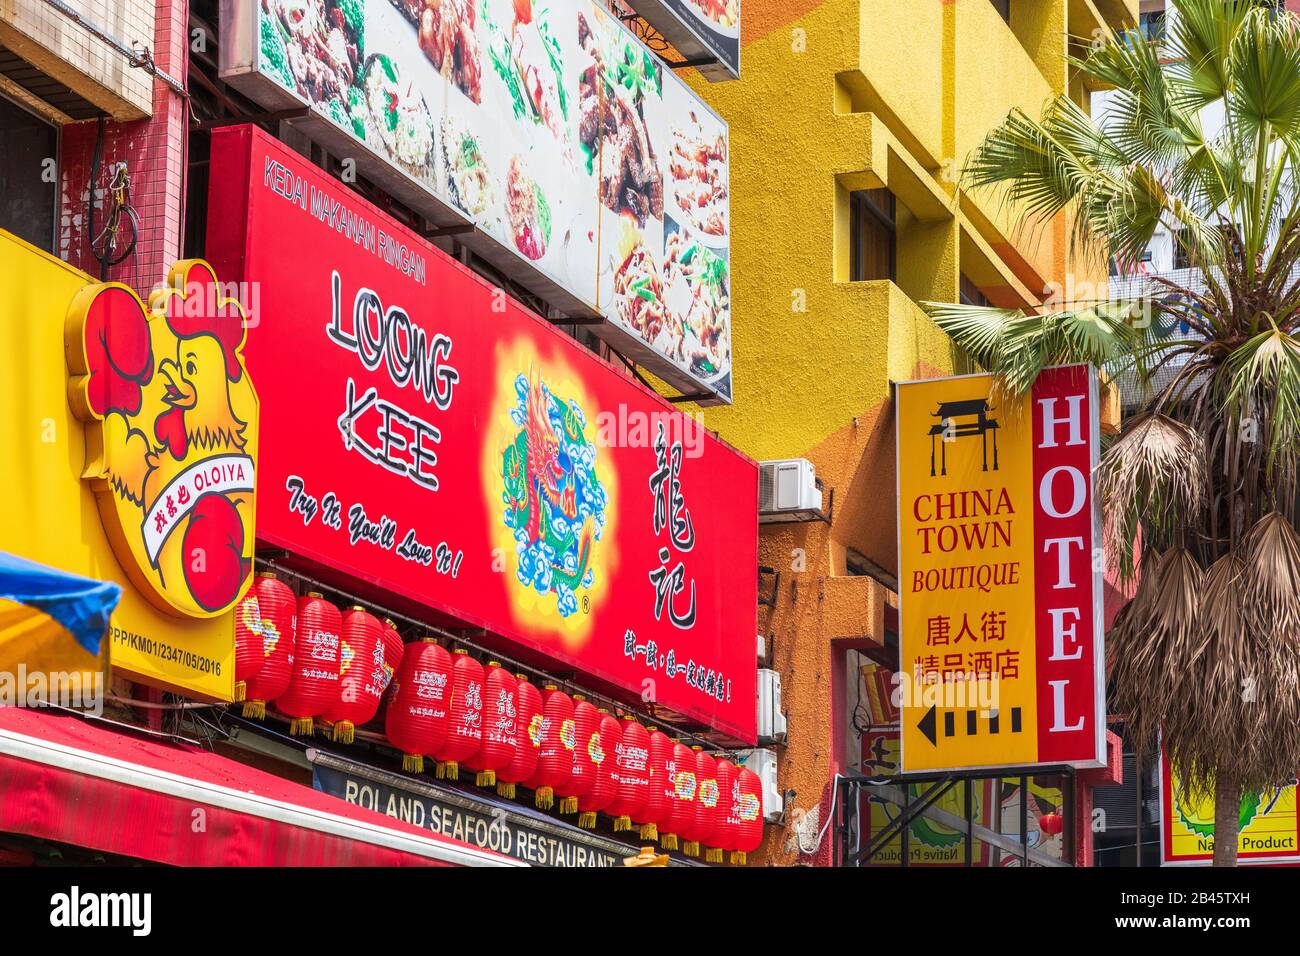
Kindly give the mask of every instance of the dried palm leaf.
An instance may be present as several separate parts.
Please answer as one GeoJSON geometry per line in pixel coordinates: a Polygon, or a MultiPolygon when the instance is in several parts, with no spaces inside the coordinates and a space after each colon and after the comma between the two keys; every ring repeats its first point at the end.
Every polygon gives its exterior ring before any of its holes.
{"type": "Polygon", "coordinates": [[[1168,539],[1175,527],[1198,519],[1204,509],[1209,485],[1204,440],[1197,432],[1165,415],[1151,413],[1139,417],[1105,453],[1098,468],[1098,489],[1114,523],[1114,536],[1117,564],[1126,580],[1132,576],[1132,547],[1143,524],[1161,538],[1168,539]]]}

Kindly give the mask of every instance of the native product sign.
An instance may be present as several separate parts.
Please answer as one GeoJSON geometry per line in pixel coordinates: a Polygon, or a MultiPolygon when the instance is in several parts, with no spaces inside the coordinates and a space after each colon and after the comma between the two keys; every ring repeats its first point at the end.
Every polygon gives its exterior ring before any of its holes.
{"type": "Polygon", "coordinates": [[[294,124],[413,208],[444,226],[470,225],[459,239],[569,316],[606,319],[597,331],[678,388],[729,403],[731,383],[728,126],[612,15],[594,0],[233,0],[223,4],[222,78],[270,108],[302,106],[309,112],[294,124]]]}
{"type": "MultiPolygon", "coordinates": [[[[1243,863],[1300,863],[1300,822],[1297,815],[1296,784],[1294,779],[1290,784],[1261,792],[1242,792],[1238,824],[1238,859],[1243,863]]],[[[1162,747],[1161,756],[1161,865],[1208,865],[1212,862],[1214,845],[1214,793],[1193,795],[1182,790],[1178,774],[1162,747]]]]}
{"type": "Polygon", "coordinates": [[[1105,756],[1101,539],[1098,504],[1093,493],[1092,469],[1099,458],[1096,373],[1086,365],[1046,369],[1026,397],[1014,404],[1001,398],[988,374],[901,383],[897,388],[897,459],[899,518],[900,676],[904,770],[911,771],[1050,764],[1099,766],[1105,756]]]}
{"type": "MultiPolygon", "coordinates": [[[[907,827],[907,866],[966,866],[966,833],[926,815],[917,815],[907,827]]],[[[998,781],[987,779],[973,781],[969,789],[971,803],[968,814],[966,788],[960,783],[946,789],[933,805],[935,809],[991,830],[994,824],[994,786],[998,781]]],[[[898,730],[891,728],[867,730],[861,737],[861,773],[873,777],[892,777],[900,771],[898,730]]],[[[859,814],[863,829],[861,846],[868,846],[881,834],[895,825],[903,809],[887,796],[868,787],[864,789],[859,814]]],[[[869,866],[901,866],[903,859],[902,832],[897,832],[864,863],[869,866]]],[[[970,866],[989,866],[991,847],[986,841],[974,837],[970,842],[970,866]]],[[[898,790],[906,789],[913,801],[921,798],[930,786],[898,782],[898,790]]]]}
{"type": "Polygon", "coordinates": [[[530,647],[638,697],[649,693],[660,706],[697,718],[740,742],[754,740],[757,513],[757,465],[705,433],[701,427],[287,149],[249,126],[214,133],[212,160],[226,173],[212,184],[209,257],[245,280],[255,297],[246,357],[263,402],[257,537],[530,647]]]}

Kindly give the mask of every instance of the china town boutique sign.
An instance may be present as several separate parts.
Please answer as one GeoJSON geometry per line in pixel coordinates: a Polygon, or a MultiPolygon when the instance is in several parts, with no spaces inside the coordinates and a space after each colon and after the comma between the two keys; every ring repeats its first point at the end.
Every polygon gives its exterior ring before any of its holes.
{"type": "Polygon", "coordinates": [[[1015,403],[1001,399],[989,374],[901,383],[897,389],[902,765],[908,772],[1043,764],[1100,765],[1105,755],[1101,534],[1091,472],[1100,454],[1096,373],[1086,365],[1045,369],[1027,396],[1015,403]]]}
{"type": "Polygon", "coordinates": [[[741,743],[754,740],[757,519],[756,465],[391,218],[259,131],[241,126],[213,133],[213,162],[226,172],[212,184],[208,253],[214,263],[258,292],[246,351],[264,406],[257,531],[262,541],[485,630],[580,671],[598,683],[702,721],[741,743]]]}

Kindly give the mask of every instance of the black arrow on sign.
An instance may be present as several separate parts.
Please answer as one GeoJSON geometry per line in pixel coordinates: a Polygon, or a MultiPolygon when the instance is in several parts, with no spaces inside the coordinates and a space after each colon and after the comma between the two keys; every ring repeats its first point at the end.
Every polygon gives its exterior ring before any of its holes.
{"type": "Polygon", "coordinates": [[[929,741],[933,745],[937,745],[936,728],[936,706],[932,705],[925,715],[921,719],[917,726],[929,741]]]}

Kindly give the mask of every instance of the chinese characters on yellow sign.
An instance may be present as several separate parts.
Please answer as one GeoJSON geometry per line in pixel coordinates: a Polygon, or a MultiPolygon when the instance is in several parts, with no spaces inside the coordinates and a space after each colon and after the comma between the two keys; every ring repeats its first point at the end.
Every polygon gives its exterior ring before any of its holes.
{"type": "Polygon", "coordinates": [[[901,383],[897,390],[902,763],[905,771],[1054,764],[1097,766],[1104,759],[1104,726],[1100,538],[1091,478],[1098,450],[1096,377],[1086,365],[1047,369],[1024,399],[1003,402],[989,374],[901,383]]]}

